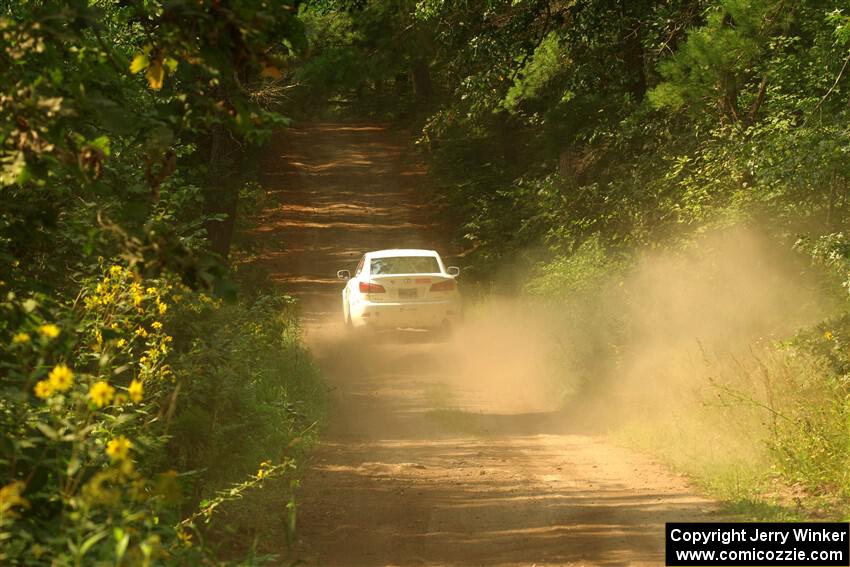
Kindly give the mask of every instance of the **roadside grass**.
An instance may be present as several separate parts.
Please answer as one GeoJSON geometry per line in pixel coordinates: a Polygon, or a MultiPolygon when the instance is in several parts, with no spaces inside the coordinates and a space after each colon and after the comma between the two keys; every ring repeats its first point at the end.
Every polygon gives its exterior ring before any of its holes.
{"type": "Polygon", "coordinates": [[[260,183],[247,184],[241,193],[232,253],[232,271],[240,292],[238,303],[220,304],[215,314],[204,320],[187,320],[185,328],[197,350],[183,361],[191,371],[204,377],[204,404],[177,427],[192,439],[188,453],[176,449],[177,455],[216,479],[206,491],[195,491],[197,533],[216,560],[239,565],[279,564],[297,529],[298,504],[297,493],[307,459],[325,424],[327,408],[327,389],[313,356],[304,343],[299,301],[276,290],[266,270],[251,263],[268,244],[249,236],[260,215],[272,202],[260,183]]]}
{"type": "Polygon", "coordinates": [[[241,304],[225,305],[207,320],[188,322],[185,328],[193,339],[189,353],[182,362],[188,372],[201,378],[192,411],[179,416],[174,425],[176,443],[171,443],[172,457],[189,469],[203,471],[207,483],[194,491],[193,499],[204,513],[194,523],[206,546],[215,550],[215,556],[234,560],[247,557],[258,559],[281,549],[267,542],[290,538],[296,522],[295,494],[305,455],[315,442],[324,419],[325,391],[317,368],[302,342],[297,303],[289,296],[262,294],[241,304]]]}
{"type": "Polygon", "coordinates": [[[724,355],[704,360],[704,368],[692,370],[690,375],[698,385],[676,403],[657,408],[651,415],[631,415],[613,432],[616,439],[656,456],[673,469],[687,475],[709,494],[723,501],[728,513],[755,520],[845,519],[848,515],[846,473],[847,446],[846,396],[835,389],[836,378],[812,355],[791,344],[768,345],[741,358],[724,355]]]}
{"type": "Polygon", "coordinates": [[[604,249],[592,243],[541,267],[528,284],[525,303],[536,303],[547,316],[542,322],[557,339],[558,348],[552,348],[569,409],[578,408],[616,440],[654,456],[674,470],[688,476],[707,493],[724,502],[728,513],[750,519],[775,520],[808,518],[842,520],[850,517],[850,324],[845,298],[836,298],[828,274],[820,273],[793,254],[777,252],[776,245],[741,230],[693,242],[686,251],[634,257],[629,263],[611,260],[604,249]]]}
{"type": "Polygon", "coordinates": [[[704,407],[691,407],[691,411],[672,411],[653,420],[648,418],[631,419],[612,430],[611,435],[615,441],[655,457],[675,472],[685,475],[697,484],[705,493],[723,502],[723,513],[749,520],[788,520],[797,518],[798,514],[787,504],[767,496],[771,488],[771,478],[776,476],[759,430],[749,431],[744,427],[737,427],[737,422],[719,420],[717,414],[704,407]]]}

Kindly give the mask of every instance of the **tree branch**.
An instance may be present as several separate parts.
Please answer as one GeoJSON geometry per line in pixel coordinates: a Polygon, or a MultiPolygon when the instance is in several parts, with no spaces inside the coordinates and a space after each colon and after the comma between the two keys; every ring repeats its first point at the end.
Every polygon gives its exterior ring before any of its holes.
{"type": "Polygon", "coordinates": [[[821,99],[813,110],[811,114],[817,112],[825,101],[831,94],[834,91],[848,66],[848,63],[850,63],[850,53],[844,60],[843,65],[836,78],[833,84],[821,99]]]}
{"type": "Polygon", "coordinates": [[[765,73],[761,81],[756,99],[751,106],[748,113],[748,120],[749,124],[753,124],[756,120],[757,115],[764,101],[768,82],[768,77],[765,73]]]}

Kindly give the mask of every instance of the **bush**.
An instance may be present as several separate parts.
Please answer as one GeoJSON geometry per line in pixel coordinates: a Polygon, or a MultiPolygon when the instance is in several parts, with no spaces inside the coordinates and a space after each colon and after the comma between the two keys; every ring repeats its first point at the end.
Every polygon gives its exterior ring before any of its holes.
{"type": "Polygon", "coordinates": [[[104,268],[102,277],[83,282],[74,301],[64,302],[45,296],[20,297],[10,291],[1,305],[0,336],[4,374],[0,412],[3,446],[0,473],[8,481],[0,490],[0,536],[3,563],[90,564],[96,562],[140,564],[184,563],[212,553],[206,545],[193,545],[193,536],[211,517],[218,504],[297,466],[292,440],[310,441],[309,432],[320,414],[320,403],[303,401],[321,399],[315,371],[301,345],[290,298],[262,296],[249,305],[228,305],[187,289],[168,278],[142,280],[130,270],[114,265],[104,268]],[[216,496],[216,491],[237,480],[244,482],[216,496]]]}

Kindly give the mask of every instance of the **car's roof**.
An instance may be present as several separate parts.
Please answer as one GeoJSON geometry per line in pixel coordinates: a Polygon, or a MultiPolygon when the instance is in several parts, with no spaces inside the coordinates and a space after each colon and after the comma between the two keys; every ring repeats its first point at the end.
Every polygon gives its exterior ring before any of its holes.
{"type": "Polygon", "coordinates": [[[397,256],[438,256],[438,254],[435,250],[415,249],[388,249],[384,250],[374,251],[365,254],[371,258],[394,257],[397,256]]]}

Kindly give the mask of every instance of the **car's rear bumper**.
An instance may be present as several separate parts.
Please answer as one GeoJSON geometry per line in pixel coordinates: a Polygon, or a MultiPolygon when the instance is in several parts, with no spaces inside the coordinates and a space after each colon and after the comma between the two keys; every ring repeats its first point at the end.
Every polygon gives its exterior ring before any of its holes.
{"type": "Polygon", "coordinates": [[[353,326],[380,329],[405,328],[423,328],[427,329],[444,327],[456,323],[460,318],[460,300],[441,300],[439,301],[415,302],[362,302],[351,306],[351,321],[353,326]]]}

